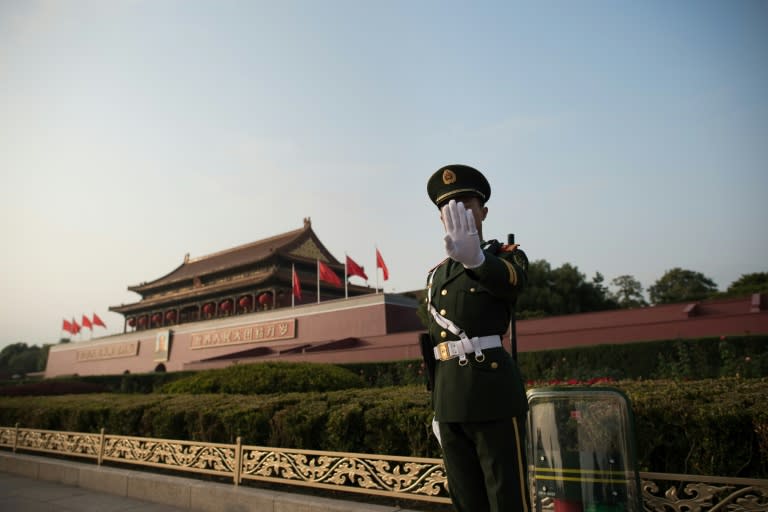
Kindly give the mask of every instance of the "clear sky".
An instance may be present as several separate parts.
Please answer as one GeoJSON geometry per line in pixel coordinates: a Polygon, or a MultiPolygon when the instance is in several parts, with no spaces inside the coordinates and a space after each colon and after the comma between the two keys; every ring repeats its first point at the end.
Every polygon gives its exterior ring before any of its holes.
{"type": "Polygon", "coordinates": [[[366,268],[373,284],[377,245],[391,272],[384,291],[407,291],[423,287],[426,270],[443,258],[442,226],[425,193],[428,176],[445,163],[468,163],[484,171],[493,187],[484,235],[502,239],[511,231],[531,258],[576,265],[589,279],[599,270],[608,281],[622,274],[634,275],[646,289],[672,267],[702,272],[724,289],[743,274],[768,270],[768,1],[551,1],[545,2],[323,1],[0,0],[0,346],[19,341],[38,345],[59,340],[62,319],[96,312],[109,326],[98,334],[120,332],[123,319],[107,307],[140,299],[126,287],[163,276],[183,261],[302,227],[302,218],[311,217],[314,231],[338,260],[346,253],[366,268]]]}

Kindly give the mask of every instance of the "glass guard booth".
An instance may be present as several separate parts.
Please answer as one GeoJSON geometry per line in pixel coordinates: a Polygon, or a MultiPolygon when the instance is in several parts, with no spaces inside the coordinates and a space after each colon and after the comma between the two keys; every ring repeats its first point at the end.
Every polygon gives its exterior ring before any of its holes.
{"type": "Polygon", "coordinates": [[[634,420],[628,398],[618,390],[606,388],[580,387],[535,389],[529,390],[528,444],[529,480],[532,489],[534,509],[538,512],[548,511],[561,512],[643,512],[636,460],[634,420]]]}

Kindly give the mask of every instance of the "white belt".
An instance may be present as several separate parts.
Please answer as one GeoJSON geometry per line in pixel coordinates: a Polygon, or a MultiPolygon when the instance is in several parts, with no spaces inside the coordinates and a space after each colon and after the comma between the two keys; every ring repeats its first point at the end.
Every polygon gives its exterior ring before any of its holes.
{"type": "Polygon", "coordinates": [[[459,357],[461,366],[467,364],[466,354],[474,352],[475,358],[478,362],[482,362],[485,358],[481,351],[483,350],[502,346],[500,335],[491,335],[479,337],[469,338],[452,341],[442,342],[433,348],[435,360],[444,361],[459,357]]]}

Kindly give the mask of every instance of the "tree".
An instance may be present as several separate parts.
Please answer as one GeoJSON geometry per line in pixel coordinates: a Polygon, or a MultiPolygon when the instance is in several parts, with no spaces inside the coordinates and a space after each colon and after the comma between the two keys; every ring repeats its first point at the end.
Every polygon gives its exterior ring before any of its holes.
{"type": "Polygon", "coordinates": [[[591,281],[587,281],[586,276],[570,263],[566,263],[556,269],[552,269],[550,264],[544,260],[537,260],[529,264],[527,286],[522,292],[517,304],[518,318],[530,318],[551,315],[560,315],[616,308],[616,304],[608,295],[606,287],[602,284],[604,280],[603,276],[598,271],[591,281]]]}
{"type": "Polygon", "coordinates": [[[47,362],[47,356],[50,345],[45,345],[41,348],[35,345],[29,346],[25,343],[20,342],[6,346],[0,352],[0,374],[8,376],[16,374],[23,374],[45,370],[47,362]]]}
{"type": "Polygon", "coordinates": [[[711,296],[717,292],[717,286],[712,279],[705,276],[701,273],[676,267],[668,271],[648,289],[651,302],[654,304],[663,304],[680,302],[701,300],[711,296]]]}
{"type": "Polygon", "coordinates": [[[28,350],[27,344],[22,342],[12,344],[8,345],[0,351],[0,368],[4,369],[9,367],[10,361],[16,356],[28,350]]]}
{"type": "Polygon", "coordinates": [[[44,362],[41,367],[41,354],[42,350],[37,346],[32,346],[27,350],[13,356],[8,363],[8,369],[11,373],[18,374],[25,374],[39,371],[44,369],[44,362]]]}
{"type": "Polygon", "coordinates": [[[755,293],[768,293],[768,272],[761,272],[757,273],[744,274],[737,280],[730,284],[726,292],[726,295],[733,296],[738,296],[747,295],[755,293]]]}
{"type": "Polygon", "coordinates": [[[592,311],[598,311],[612,309],[616,309],[618,305],[611,295],[608,289],[604,284],[604,277],[600,272],[596,272],[591,282],[586,282],[582,285],[581,290],[582,294],[581,299],[581,309],[583,312],[592,311]]]}
{"type": "Polygon", "coordinates": [[[630,308],[647,306],[648,304],[643,295],[643,288],[640,282],[631,275],[622,275],[615,278],[611,281],[612,286],[618,288],[616,293],[610,295],[620,308],[630,308]]]}

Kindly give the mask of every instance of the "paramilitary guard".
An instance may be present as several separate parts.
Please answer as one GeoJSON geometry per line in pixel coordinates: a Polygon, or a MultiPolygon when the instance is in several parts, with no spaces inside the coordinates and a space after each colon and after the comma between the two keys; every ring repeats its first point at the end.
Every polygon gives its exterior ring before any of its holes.
{"type": "Polygon", "coordinates": [[[431,378],[435,416],[434,429],[442,447],[450,494],[455,508],[460,512],[530,512],[530,496],[526,481],[525,435],[527,406],[524,384],[516,362],[502,345],[501,338],[508,328],[516,299],[527,278],[527,257],[516,245],[503,245],[496,241],[484,242],[481,225],[489,211],[485,205],[491,194],[490,185],[481,172],[467,165],[447,165],[433,174],[427,184],[429,198],[438,206],[445,233],[446,259],[429,272],[427,285],[428,335],[422,341],[422,347],[434,373],[431,378]]]}

